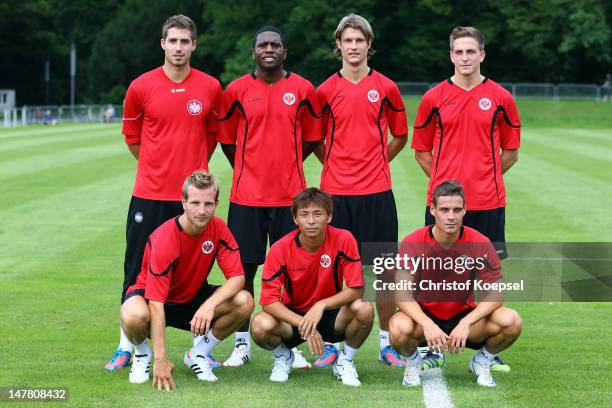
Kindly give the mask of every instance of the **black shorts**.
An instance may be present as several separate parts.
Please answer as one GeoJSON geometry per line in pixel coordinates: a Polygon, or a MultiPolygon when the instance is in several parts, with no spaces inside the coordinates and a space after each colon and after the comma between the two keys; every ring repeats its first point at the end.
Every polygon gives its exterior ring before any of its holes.
{"type": "MultiPolygon", "coordinates": [[[[487,237],[493,244],[500,259],[504,259],[508,257],[505,241],[505,208],[502,207],[490,210],[467,210],[463,220],[463,225],[475,229],[479,232],[487,237]]],[[[430,208],[426,206],[425,217],[425,226],[435,224],[435,220],[430,212],[430,208]]]]}
{"type": "Polygon", "coordinates": [[[181,214],[183,211],[182,205],[180,201],[161,201],[144,199],[132,196],[127,216],[126,231],[126,246],[124,262],[124,278],[121,301],[124,302],[127,289],[136,282],[137,277],[141,269],[144,251],[149,235],[163,223],[169,219],[181,214]]]}
{"type": "MultiPolygon", "coordinates": [[[[337,333],[334,328],[337,316],[340,310],[341,309],[333,309],[331,310],[325,310],[316,328],[325,342],[334,343],[340,342],[345,340],[345,333],[337,333]]],[[[297,346],[305,341],[301,336],[297,327],[292,326],[292,337],[288,340],[283,340],[283,342],[289,349],[297,346]]],[[[296,313],[302,316],[306,313],[294,311],[296,313]]]]}
{"type": "MultiPolygon", "coordinates": [[[[431,318],[434,323],[445,333],[449,335],[455,327],[456,327],[460,320],[472,311],[472,309],[469,309],[456,315],[448,320],[442,320],[437,318],[428,312],[427,310],[423,309],[423,311],[427,316],[431,318]]],[[[484,346],[485,342],[474,343],[468,338],[466,342],[466,347],[474,350],[478,350],[484,346]]],[[[423,342],[418,345],[422,347],[427,347],[427,342],[423,342]]]]}
{"type": "MultiPolygon", "coordinates": [[[[168,302],[164,304],[166,327],[172,327],[183,330],[191,331],[191,327],[189,323],[200,306],[216,291],[219,286],[215,285],[211,285],[205,282],[200,289],[196,297],[189,303],[176,303],[168,302]]],[[[144,296],[144,289],[135,289],[126,294],[126,300],[133,296],[144,296]]]]}
{"type": "Polygon", "coordinates": [[[270,246],[275,242],[296,228],[291,212],[291,207],[264,207],[246,206],[233,203],[230,202],[228,214],[228,226],[237,242],[240,249],[241,260],[243,264],[253,264],[260,265],[264,263],[268,238],[270,246]]]}
{"type": "Polygon", "coordinates": [[[335,227],[349,230],[359,243],[363,264],[370,264],[372,256],[368,256],[361,246],[366,243],[388,243],[395,246],[389,250],[397,250],[398,228],[398,219],[394,196],[392,190],[379,193],[364,195],[333,195],[334,208],[331,224],[335,227]]]}

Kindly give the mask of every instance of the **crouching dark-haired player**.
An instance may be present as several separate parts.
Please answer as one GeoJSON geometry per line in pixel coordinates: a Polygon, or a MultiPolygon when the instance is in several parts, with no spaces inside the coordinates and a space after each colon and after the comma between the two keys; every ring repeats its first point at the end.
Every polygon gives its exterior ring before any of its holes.
{"type": "Polygon", "coordinates": [[[366,339],[371,330],[374,317],[373,306],[369,303],[361,300],[364,283],[356,240],[350,232],[330,226],[333,203],[330,196],[316,188],[307,188],[293,199],[292,213],[298,229],[288,234],[272,246],[264,264],[260,304],[263,310],[254,317],[251,326],[251,333],[256,343],[263,348],[271,351],[275,359],[270,381],[283,382],[288,380],[294,356],[291,348],[306,341],[312,353],[321,357],[324,347],[323,341],[332,342],[345,341],[344,347],[333,367],[333,372],[345,385],[356,386],[360,385],[353,359],[356,352],[366,339]]]}
{"type": "Polygon", "coordinates": [[[250,294],[244,290],[244,275],[236,242],[225,223],[214,215],[218,203],[219,189],[218,181],[213,175],[197,170],[185,180],[182,192],[184,213],[164,223],[151,234],[146,246],[141,271],[135,284],[127,290],[127,299],[121,307],[121,324],[125,333],[135,346],[136,351],[129,377],[130,382],[137,383],[148,381],[152,353],[146,342],[147,335],[152,339],[154,349],[153,386],[161,389],[171,390],[175,388],[172,377],[173,365],[167,357],[165,343],[165,328],[169,326],[193,332],[194,346],[185,354],[184,363],[195,372],[199,380],[213,382],[217,380],[207,357],[214,347],[229,335],[247,319],[253,308],[253,300],[250,294]],[[209,285],[207,279],[215,259],[227,280],[222,286],[209,285]]]}
{"type": "Polygon", "coordinates": [[[504,306],[499,293],[479,293],[479,303],[474,302],[473,289],[475,285],[475,275],[479,280],[489,283],[498,282],[501,278],[500,261],[492,244],[485,236],[473,229],[462,225],[465,208],[465,197],[461,185],[455,181],[445,181],[436,187],[430,210],[436,224],[421,228],[406,237],[402,243],[400,252],[413,258],[409,275],[418,289],[412,293],[410,298],[398,298],[397,306],[401,309],[392,317],[390,324],[391,343],[406,359],[406,367],[403,382],[404,386],[417,386],[421,384],[420,376],[422,359],[416,348],[424,341],[434,352],[462,353],[466,347],[478,350],[469,364],[469,369],[474,372],[479,385],[491,387],[496,385],[491,374],[491,364],[498,353],[512,345],[521,334],[522,322],[517,312],[504,306]],[[431,282],[464,283],[469,280],[473,283],[471,288],[442,290],[432,294],[423,293],[431,282]],[[461,265],[465,263],[467,258],[474,260],[468,273],[457,261],[450,270],[436,266],[435,258],[456,260],[462,258],[461,265]],[[418,267],[415,262],[419,257],[422,263],[418,267]]]}

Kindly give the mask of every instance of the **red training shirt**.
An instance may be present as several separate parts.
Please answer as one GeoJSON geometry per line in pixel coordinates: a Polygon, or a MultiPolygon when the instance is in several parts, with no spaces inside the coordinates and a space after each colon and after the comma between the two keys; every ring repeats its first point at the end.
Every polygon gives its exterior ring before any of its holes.
{"type": "Polygon", "coordinates": [[[150,235],[144,253],[141,271],[138,276],[136,283],[129,288],[127,292],[143,288],[145,299],[164,303],[168,302],[177,303],[189,303],[196,297],[202,285],[206,280],[216,259],[221,270],[227,279],[244,274],[237,245],[231,233],[225,223],[219,218],[213,217],[201,235],[195,239],[182,230],[178,216],[165,222],[150,235]]]}
{"type": "MultiPolygon", "coordinates": [[[[487,282],[497,282],[502,278],[500,261],[496,252],[489,239],[473,228],[462,226],[458,240],[449,248],[443,248],[435,239],[432,231],[433,225],[418,229],[406,237],[402,242],[400,249],[401,257],[405,254],[411,257],[436,258],[444,259],[449,258],[456,259],[461,257],[482,258],[486,259],[485,268],[477,271],[462,271],[458,273],[451,270],[444,270],[434,266],[415,268],[414,280],[418,285],[420,281],[442,282],[444,280],[462,282],[475,279],[487,282]]],[[[417,290],[417,300],[422,309],[441,320],[448,320],[460,313],[476,307],[473,294],[473,283],[470,291],[439,290],[426,292],[417,290]],[[449,300],[466,299],[463,301],[447,301],[449,300]]]]}
{"type": "Polygon", "coordinates": [[[343,290],[343,279],[348,287],[365,287],[356,240],[349,231],[327,225],[325,242],[317,252],[313,253],[306,251],[301,245],[299,238],[300,231],[296,230],[290,233],[272,245],[265,261],[262,276],[262,286],[260,300],[261,305],[271,304],[278,301],[295,312],[306,313],[317,301],[330,297],[343,290]]]}
{"type": "Polygon", "coordinates": [[[134,196],[145,199],[165,201],[180,201],[182,184],[187,176],[197,169],[208,169],[208,153],[213,151],[215,146],[216,114],[221,102],[222,93],[220,84],[216,79],[192,67],[187,77],[180,84],[168,79],[161,66],[140,76],[131,83],[125,96],[122,132],[128,145],[140,144],[136,180],[133,192],[134,196]]]}
{"type": "Polygon", "coordinates": [[[313,85],[305,79],[294,73],[287,72],[286,76],[273,85],[267,84],[252,73],[243,76],[231,82],[224,92],[222,106],[219,117],[219,130],[216,141],[223,144],[236,144],[236,151],[230,201],[242,205],[267,207],[291,205],[293,197],[306,186],[302,164],[302,141],[317,141],[322,139],[320,128],[319,109],[313,85]]]}
{"type": "Polygon", "coordinates": [[[488,210],[506,206],[506,193],[501,168],[500,149],[518,149],[520,145],[520,121],[516,105],[510,93],[492,80],[486,78],[478,86],[468,91],[452,83],[450,79],[440,83],[425,94],[418,109],[411,148],[420,151],[433,151],[433,159],[427,197],[427,205],[431,205],[433,192],[436,186],[448,179],[458,180],[465,190],[467,210],[488,210]]]}
{"type": "Polygon", "coordinates": [[[326,137],[326,146],[325,159],[321,177],[321,188],[331,194],[346,195],[359,195],[372,194],[390,190],[392,186],[387,144],[389,128],[393,137],[405,137],[408,133],[408,125],[403,101],[399,89],[395,83],[380,73],[371,69],[366,77],[356,84],[348,81],[338,71],[316,89],[323,116],[323,130],[326,137]]]}

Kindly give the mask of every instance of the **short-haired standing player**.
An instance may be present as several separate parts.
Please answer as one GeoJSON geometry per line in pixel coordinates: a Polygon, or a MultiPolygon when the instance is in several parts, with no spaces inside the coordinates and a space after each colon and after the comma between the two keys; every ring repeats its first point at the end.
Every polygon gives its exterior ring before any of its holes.
{"type": "MultiPolygon", "coordinates": [[[[450,34],[450,59],[454,66],[454,75],[426,92],[419,106],[416,118],[412,143],[416,159],[429,179],[425,225],[434,224],[430,209],[434,187],[446,179],[457,179],[465,190],[467,210],[463,223],[488,237],[493,243],[501,259],[507,257],[505,242],[505,217],[506,193],[503,176],[517,161],[520,144],[520,120],[515,102],[511,94],[497,83],[482,75],[480,67],[485,58],[485,42],[483,34],[473,27],[455,27],[450,34]]],[[[443,357],[430,352],[425,359],[425,368],[443,365],[443,357]]],[[[494,371],[509,371],[509,367],[498,356],[493,365],[494,371]]]]}
{"type": "MultiPolygon", "coordinates": [[[[305,79],[283,68],[287,50],[283,34],[277,27],[265,26],[254,33],[252,55],[256,65],[255,70],[233,81],[225,90],[220,114],[218,140],[234,169],[228,216],[228,224],[239,245],[246,278],[245,289],[254,294],[253,283],[257,269],[265,260],[267,241],[271,244],[295,228],[290,209],[293,196],[306,186],[302,163],[322,137],[320,130],[319,111],[313,85],[305,79]]],[[[236,367],[247,363],[251,356],[247,321],[237,332],[235,346],[231,356],[224,362],[225,366],[236,367]]],[[[295,367],[310,367],[309,363],[296,350],[295,367]]]]}
{"type": "MultiPolygon", "coordinates": [[[[180,188],[185,178],[195,170],[208,168],[208,156],[215,148],[216,114],[221,102],[221,86],[216,79],[190,66],[190,57],[196,46],[196,27],[191,19],[183,15],[176,15],[167,19],[162,28],[161,46],[165,57],[163,66],[142,74],[130,84],[125,98],[122,131],[129,150],[137,160],[136,179],[127,217],[124,269],[124,278],[121,301],[125,301],[126,289],[135,282],[140,269],[147,238],[159,225],[182,212],[180,188]]],[[[132,345],[122,330],[119,346],[105,367],[110,372],[127,366],[131,358],[132,345]]]]}

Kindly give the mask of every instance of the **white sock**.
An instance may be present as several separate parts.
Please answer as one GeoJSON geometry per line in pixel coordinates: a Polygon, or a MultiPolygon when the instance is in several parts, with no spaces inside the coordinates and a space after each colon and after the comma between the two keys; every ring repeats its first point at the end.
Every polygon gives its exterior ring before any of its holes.
{"type": "Polygon", "coordinates": [[[247,349],[251,350],[250,349],[250,339],[249,332],[247,331],[245,332],[236,332],[235,335],[235,344],[236,346],[242,343],[247,345],[247,349]]]}
{"type": "Polygon", "coordinates": [[[411,356],[405,357],[406,362],[412,365],[414,365],[419,364],[422,360],[422,359],[417,349],[411,356]]]}
{"type": "Polygon", "coordinates": [[[475,361],[479,363],[483,363],[487,362],[490,363],[497,355],[498,354],[493,354],[487,351],[485,347],[483,346],[476,354],[474,358],[475,361]]]}
{"type": "Polygon", "coordinates": [[[275,348],[271,351],[275,358],[278,359],[282,357],[286,358],[284,359],[289,359],[291,354],[291,350],[283,343],[281,343],[275,348]]]}
{"type": "Polygon", "coordinates": [[[135,356],[136,354],[141,355],[149,355],[151,354],[151,350],[148,345],[146,340],[139,344],[134,344],[135,352],[135,356]]]}
{"type": "Polygon", "coordinates": [[[389,336],[389,332],[381,329],[379,330],[380,350],[381,350],[390,345],[389,336]]]}
{"type": "Polygon", "coordinates": [[[417,350],[421,356],[422,357],[426,355],[429,350],[429,347],[427,346],[422,346],[424,347],[419,346],[418,348],[417,346],[417,350]]]}
{"type": "Polygon", "coordinates": [[[212,330],[208,330],[210,331],[204,336],[200,336],[199,335],[200,339],[197,344],[195,344],[191,350],[191,354],[195,355],[199,355],[206,356],[219,344],[220,344],[222,340],[218,339],[212,334],[212,330]]]}
{"type": "Polygon", "coordinates": [[[358,349],[357,348],[353,348],[344,343],[344,346],[342,350],[339,354],[340,354],[338,359],[346,360],[348,361],[352,361],[354,357],[354,356],[358,349]]]}
{"type": "Polygon", "coordinates": [[[131,352],[133,344],[130,341],[125,334],[122,328],[120,326],[120,342],[118,348],[124,351],[131,352]]]}

